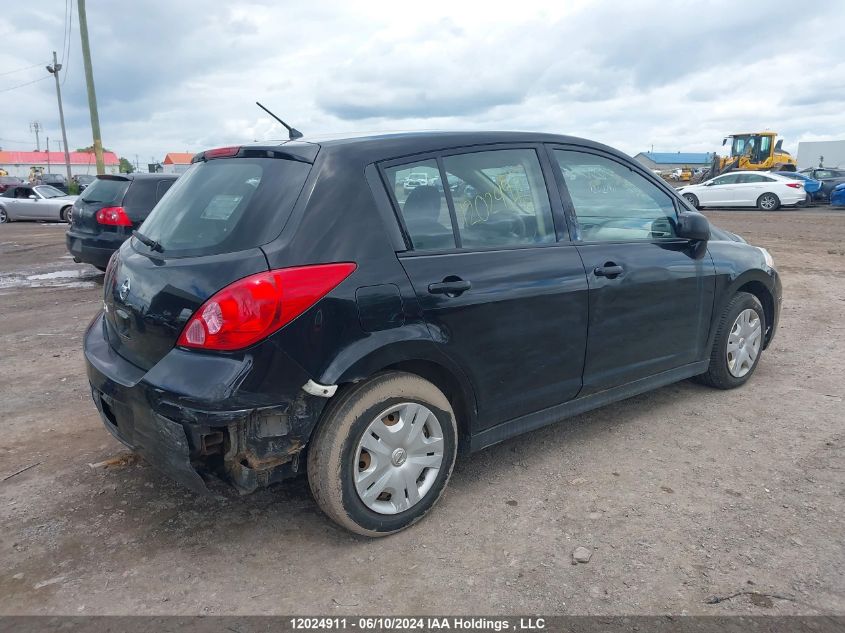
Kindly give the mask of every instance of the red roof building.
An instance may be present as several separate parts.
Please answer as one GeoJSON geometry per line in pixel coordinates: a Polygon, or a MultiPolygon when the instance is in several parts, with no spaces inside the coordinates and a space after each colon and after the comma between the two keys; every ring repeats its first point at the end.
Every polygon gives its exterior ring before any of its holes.
{"type": "Polygon", "coordinates": [[[194,155],[193,153],[177,152],[167,153],[162,164],[167,165],[173,164],[178,165],[189,165],[194,155]]]}
{"type": "MultiPolygon", "coordinates": [[[[48,165],[48,153],[47,151],[36,152],[0,151],[0,165],[48,165]]],[[[80,152],[70,152],[70,165],[81,165],[96,164],[94,153],[80,152]]],[[[65,156],[63,152],[50,151],[49,160],[50,165],[56,164],[64,166],[65,162],[65,156]]],[[[105,165],[119,165],[119,158],[112,152],[103,152],[105,165]]]]}
{"type": "Polygon", "coordinates": [[[170,152],[172,153],[167,153],[162,163],[164,173],[171,173],[180,174],[185,172],[188,168],[194,155],[193,153],[185,152],[170,152]]]}

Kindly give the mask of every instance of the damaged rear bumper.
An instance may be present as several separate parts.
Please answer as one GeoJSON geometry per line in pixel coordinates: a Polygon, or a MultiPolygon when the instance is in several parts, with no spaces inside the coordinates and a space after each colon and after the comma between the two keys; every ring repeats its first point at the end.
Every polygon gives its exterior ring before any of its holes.
{"type": "Polygon", "coordinates": [[[302,452],[327,400],[306,393],[301,387],[309,378],[289,359],[256,359],[248,355],[219,357],[209,364],[209,356],[174,349],[147,372],[123,359],[109,346],[102,324],[102,316],[98,316],[86,331],[84,345],[87,371],[94,402],[105,426],[117,439],[142,456],[152,465],[195,492],[207,493],[206,476],[214,473],[245,493],[296,475],[303,470],[302,452]],[[260,398],[243,387],[256,381],[266,383],[256,372],[265,373],[280,363],[286,367],[271,399],[265,392],[260,398]]]}

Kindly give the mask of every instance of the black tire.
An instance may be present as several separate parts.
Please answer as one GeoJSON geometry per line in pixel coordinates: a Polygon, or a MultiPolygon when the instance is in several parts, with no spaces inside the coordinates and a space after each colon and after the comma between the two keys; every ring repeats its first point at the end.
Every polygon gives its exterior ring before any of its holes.
{"type": "Polygon", "coordinates": [[[60,219],[65,222],[70,223],[70,216],[72,209],[71,205],[62,209],[60,213],[60,219]]]}
{"type": "Polygon", "coordinates": [[[758,199],[756,205],[758,209],[765,211],[776,211],[780,206],[780,200],[774,193],[763,193],[758,199]]]}
{"type": "Polygon", "coordinates": [[[760,343],[760,348],[752,365],[746,374],[740,377],[735,376],[729,371],[727,356],[727,349],[728,339],[732,328],[739,314],[747,309],[753,309],[757,314],[761,324],[761,340],[765,337],[767,326],[764,310],[759,300],[754,295],[744,292],[738,292],[729,303],[720,319],[710,356],[708,371],[696,377],[699,382],[720,389],[730,389],[738,387],[746,383],[755,371],[763,351],[763,339],[760,343]]]}
{"type": "Polygon", "coordinates": [[[389,535],[408,527],[422,518],[434,505],[440,497],[449,479],[454,465],[457,447],[457,427],[453,411],[447,398],[436,386],[416,375],[402,372],[387,372],[352,386],[335,396],[327,406],[313,435],[308,449],[307,464],[308,481],[315,500],[326,515],[341,526],[357,534],[373,537],[389,535]],[[381,514],[367,507],[358,494],[353,478],[355,470],[358,444],[372,421],[392,406],[406,402],[423,404],[435,415],[443,434],[443,460],[431,487],[419,501],[406,510],[393,514],[381,514]]]}
{"type": "Polygon", "coordinates": [[[696,195],[689,193],[683,194],[683,196],[690,204],[693,208],[698,209],[700,208],[699,201],[696,195]]]}
{"type": "Polygon", "coordinates": [[[0,224],[7,223],[11,222],[12,221],[4,207],[0,207],[0,224]]]}

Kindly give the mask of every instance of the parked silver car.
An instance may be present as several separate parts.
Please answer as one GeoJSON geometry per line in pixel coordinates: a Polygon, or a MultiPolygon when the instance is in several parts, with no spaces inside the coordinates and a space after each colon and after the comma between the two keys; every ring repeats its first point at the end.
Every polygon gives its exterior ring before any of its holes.
{"type": "Polygon", "coordinates": [[[0,197],[0,223],[21,220],[41,220],[69,222],[72,206],[78,196],[66,194],[58,189],[49,185],[16,185],[8,188],[0,197]]]}

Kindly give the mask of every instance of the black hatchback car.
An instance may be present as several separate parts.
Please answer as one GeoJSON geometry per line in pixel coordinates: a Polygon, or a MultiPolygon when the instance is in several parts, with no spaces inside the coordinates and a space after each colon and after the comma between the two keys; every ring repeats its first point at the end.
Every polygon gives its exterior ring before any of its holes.
{"type": "Polygon", "coordinates": [[[71,222],[66,235],[66,246],[74,261],[91,264],[104,271],[111,256],[132,233],[144,221],[178,176],[173,174],[140,174],[100,175],[86,187],[74,204],[71,213],[71,222]]]}
{"type": "Polygon", "coordinates": [[[413,134],[221,148],[202,153],[110,263],[104,281],[104,308],[86,330],[84,348],[94,401],[109,432],[193,491],[206,491],[207,474],[216,473],[246,492],[306,471],[316,502],[330,517],[353,532],[378,537],[411,525],[432,507],[446,487],[458,450],[475,450],[605,404],[694,376],[717,388],[739,387],[750,378],[776,331],[782,288],[769,253],[711,225],[660,179],[618,151],[583,139],[543,134],[478,132],[413,134]],[[426,182],[409,190],[404,185],[410,174],[425,174],[426,182]]]}

